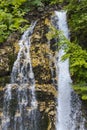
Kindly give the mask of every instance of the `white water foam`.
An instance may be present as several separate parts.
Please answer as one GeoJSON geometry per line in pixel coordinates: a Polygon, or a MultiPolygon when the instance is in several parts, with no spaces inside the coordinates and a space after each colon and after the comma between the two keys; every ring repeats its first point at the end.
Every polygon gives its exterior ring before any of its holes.
{"type": "MultiPolygon", "coordinates": [[[[84,125],[85,120],[82,116],[81,108],[81,104],[79,99],[77,95],[74,92],[71,87],[72,80],[71,79],[69,69],[69,59],[67,59],[64,61],[62,61],[62,57],[65,53],[64,50],[64,46],[61,46],[61,48],[58,53],[57,69],[58,75],[58,100],[57,113],[57,117],[56,130],[85,130],[84,125]]],[[[55,11],[57,25],[56,25],[58,30],[62,31],[64,36],[68,39],[69,39],[69,32],[67,23],[66,12],[64,11],[55,11]]],[[[61,43],[61,38],[59,39],[60,41],[61,43]]]]}
{"type": "MultiPolygon", "coordinates": [[[[32,112],[37,108],[37,105],[35,93],[35,83],[34,74],[32,68],[30,54],[30,49],[31,41],[30,43],[31,36],[33,32],[33,30],[36,24],[36,22],[34,22],[24,33],[20,41],[19,42],[20,49],[18,54],[17,59],[14,63],[11,75],[11,84],[7,85],[6,88],[4,99],[3,114],[2,125],[2,129],[5,130],[9,130],[10,126],[11,125],[13,121],[10,120],[14,120],[14,123],[12,127],[13,130],[23,130],[27,128],[24,124],[25,121],[26,123],[26,119],[29,118],[29,114],[33,124],[33,121],[35,125],[35,113],[36,112],[32,112]],[[12,119],[10,110],[11,108],[10,104],[12,99],[12,86],[13,88],[15,83],[17,88],[16,87],[17,102],[17,106],[15,112],[14,119],[12,119]],[[28,113],[27,111],[27,107],[30,107],[30,111],[28,113]],[[30,98],[29,100],[29,96],[30,94],[30,98]]],[[[37,126],[33,126],[35,127],[37,126]]]]}

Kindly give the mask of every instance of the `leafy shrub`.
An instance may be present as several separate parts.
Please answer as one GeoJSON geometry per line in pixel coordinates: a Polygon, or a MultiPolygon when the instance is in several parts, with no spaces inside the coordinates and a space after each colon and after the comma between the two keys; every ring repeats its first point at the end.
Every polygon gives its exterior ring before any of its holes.
{"type": "Polygon", "coordinates": [[[26,21],[23,17],[26,13],[23,7],[22,8],[23,4],[27,1],[25,0],[11,0],[13,1],[8,0],[4,0],[2,1],[0,0],[0,29],[1,29],[0,32],[0,41],[1,43],[5,41],[3,40],[6,40],[8,36],[12,31],[16,31],[17,30],[21,31],[21,28],[24,27],[25,24],[23,26],[23,22],[24,23],[27,23],[27,19],[26,21]]]}
{"type": "Polygon", "coordinates": [[[87,96],[85,96],[85,94],[87,91],[87,50],[82,48],[81,46],[75,43],[70,42],[63,34],[63,32],[56,30],[51,24],[50,26],[50,30],[46,35],[48,40],[50,40],[54,38],[58,38],[59,39],[57,45],[58,43],[58,48],[60,49],[61,47],[64,48],[65,53],[62,58],[63,61],[67,59],[68,58],[69,58],[70,64],[70,73],[73,81],[74,89],[77,90],[78,90],[79,94],[83,95],[82,96],[82,99],[86,100],[87,96]],[[83,91],[84,89],[85,93],[83,91]]]}

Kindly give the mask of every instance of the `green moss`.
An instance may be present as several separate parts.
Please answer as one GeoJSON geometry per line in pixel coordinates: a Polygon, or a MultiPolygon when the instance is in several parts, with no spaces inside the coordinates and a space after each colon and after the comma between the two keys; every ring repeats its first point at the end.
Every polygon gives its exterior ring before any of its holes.
{"type": "Polygon", "coordinates": [[[4,77],[0,77],[0,86],[5,86],[7,82],[8,84],[10,81],[10,76],[2,76],[4,77]]]}
{"type": "Polygon", "coordinates": [[[87,95],[82,95],[82,100],[87,100],[87,95]]]}
{"type": "Polygon", "coordinates": [[[8,62],[9,66],[9,71],[11,72],[13,65],[14,62],[16,58],[16,54],[13,53],[15,52],[8,54],[9,64],[8,62]]]}

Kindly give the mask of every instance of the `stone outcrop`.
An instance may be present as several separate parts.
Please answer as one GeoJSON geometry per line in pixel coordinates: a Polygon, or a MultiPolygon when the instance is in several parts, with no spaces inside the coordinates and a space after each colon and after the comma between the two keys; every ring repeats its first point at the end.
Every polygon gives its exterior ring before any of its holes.
{"type": "Polygon", "coordinates": [[[0,47],[0,86],[3,86],[4,87],[6,83],[9,83],[10,81],[10,76],[13,64],[16,58],[16,57],[18,50],[18,40],[16,34],[13,34],[11,37],[10,35],[6,43],[3,43],[0,47]]]}
{"type": "MultiPolygon", "coordinates": [[[[57,78],[56,73],[55,58],[56,48],[54,48],[55,42],[52,42],[50,46],[46,37],[46,34],[49,30],[49,23],[54,10],[54,9],[58,7],[52,8],[52,7],[48,10],[47,6],[45,9],[46,10],[37,9],[33,14],[32,12],[27,16],[26,17],[31,19],[31,21],[37,20],[37,23],[32,36],[31,41],[31,49],[30,47],[31,60],[35,78],[36,96],[38,103],[38,109],[40,116],[41,124],[40,129],[43,130],[54,130],[55,128],[56,106],[57,88],[57,78]]],[[[3,97],[4,92],[4,88],[7,83],[10,83],[10,76],[13,64],[15,60],[19,49],[18,42],[19,36],[18,38],[17,34],[14,34],[8,38],[7,43],[6,43],[1,47],[0,52],[0,61],[1,59],[0,66],[0,87],[1,85],[0,94],[0,108],[1,106],[0,113],[1,113],[0,115],[2,115],[3,97]]],[[[15,87],[13,87],[13,92],[14,94],[15,87]]]]}

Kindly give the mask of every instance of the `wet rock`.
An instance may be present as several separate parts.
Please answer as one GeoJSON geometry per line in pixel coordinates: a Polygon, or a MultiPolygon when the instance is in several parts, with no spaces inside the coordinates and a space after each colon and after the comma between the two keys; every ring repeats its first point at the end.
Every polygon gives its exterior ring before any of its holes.
{"type": "MultiPolygon", "coordinates": [[[[57,90],[56,88],[57,84],[56,67],[54,63],[55,61],[55,54],[56,50],[54,46],[53,45],[55,41],[53,39],[51,42],[52,45],[49,47],[48,41],[46,37],[46,34],[49,30],[49,25],[52,13],[53,14],[54,9],[56,8],[52,7],[49,9],[48,7],[44,8],[46,7],[40,8],[36,9],[34,13],[32,12],[31,12],[26,16],[29,21],[32,20],[30,21],[38,20],[34,30],[34,32],[31,39],[31,46],[30,50],[31,60],[35,78],[35,87],[36,97],[38,105],[37,114],[38,120],[37,124],[39,129],[37,130],[55,130],[55,126],[56,110],[56,106],[57,90]],[[51,55],[51,59],[50,57],[51,55]]],[[[3,80],[1,81],[6,83],[3,86],[7,83],[10,82],[9,78],[13,64],[15,60],[19,49],[18,42],[19,36],[18,38],[16,34],[14,36],[12,35],[8,38],[7,45],[3,47],[0,51],[1,51],[0,55],[1,63],[0,70],[2,78],[3,77],[7,75],[8,77],[8,81],[3,80]],[[2,74],[3,72],[3,76],[2,74]]],[[[11,102],[11,109],[12,115],[10,116],[14,116],[15,111],[15,107],[17,107],[17,95],[16,93],[19,86],[17,84],[13,84],[12,86],[12,90],[13,98],[11,102]]],[[[1,97],[0,102],[2,102],[3,98],[3,91],[0,91],[1,97]]],[[[28,91],[30,91],[29,84],[27,87],[28,91]]],[[[30,111],[31,108],[27,108],[27,111],[30,111]]],[[[16,113],[16,116],[20,116],[19,113],[16,113]]],[[[1,105],[0,105],[1,107],[3,106],[1,105]]],[[[5,93],[5,88],[4,91],[5,93]]],[[[26,123],[27,125],[27,120],[26,123]]]]}

